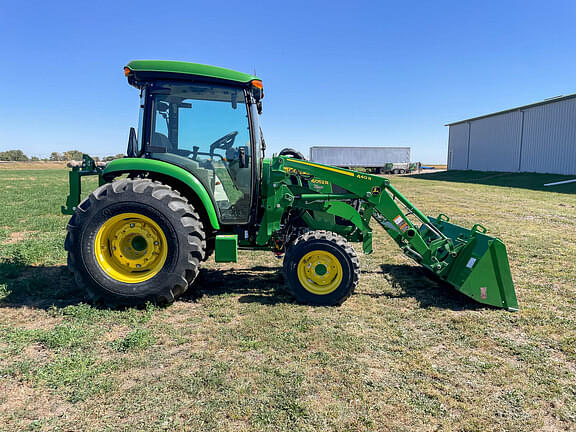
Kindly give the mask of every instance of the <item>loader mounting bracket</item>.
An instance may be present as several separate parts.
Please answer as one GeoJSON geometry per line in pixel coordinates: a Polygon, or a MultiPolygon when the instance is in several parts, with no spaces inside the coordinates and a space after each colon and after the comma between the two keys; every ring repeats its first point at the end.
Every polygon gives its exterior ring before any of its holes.
{"type": "Polygon", "coordinates": [[[82,189],[81,180],[82,177],[87,176],[98,175],[99,179],[99,186],[106,183],[102,176],[103,169],[97,166],[95,161],[89,156],[83,153],[83,158],[81,166],[74,166],[69,173],[69,193],[66,200],[66,205],[61,207],[62,214],[70,215],[74,214],[76,208],[81,200],[82,189]]]}

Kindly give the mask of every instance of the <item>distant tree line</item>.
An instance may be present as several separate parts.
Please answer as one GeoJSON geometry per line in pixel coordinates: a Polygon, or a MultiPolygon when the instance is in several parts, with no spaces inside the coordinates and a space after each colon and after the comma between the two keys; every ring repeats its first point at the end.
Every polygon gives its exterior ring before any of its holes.
{"type": "MultiPolygon", "coordinates": [[[[29,157],[21,150],[8,150],[0,152],[0,161],[76,161],[81,161],[83,152],[76,150],[70,150],[62,153],[56,152],[52,152],[48,158],[40,158],[35,156],[29,157]]],[[[109,155],[101,159],[98,157],[92,157],[96,161],[109,161],[123,157],[123,154],[109,155]]]]}
{"type": "Polygon", "coordinates": [[[19,150],[7,150],[9,151],[0,152],[0,160],[5,161],[27,161],[29,160],[28,156],[23,153],[23,151],[19,150]]]}

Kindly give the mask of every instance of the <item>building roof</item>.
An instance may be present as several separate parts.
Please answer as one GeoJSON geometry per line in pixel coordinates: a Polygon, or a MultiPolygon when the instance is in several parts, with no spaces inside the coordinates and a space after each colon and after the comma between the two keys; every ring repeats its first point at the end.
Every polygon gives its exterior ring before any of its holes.
{"type": "Polygon", "coordinates": [[[255,76],[219,67],[207,65],[176,61],[154,60],[136,60],[128,63],[125,67],[132,71],[137,72],[153,72],[166,73],[181,74],[207,77],[243,83],[248,83],[253,80],[261,80],[255,76]]]}
{"type": "Polygon", "coordinates": [[[564,95],[548,98],[541,101],[513,108],[479,116],[458,121],[446,124],[445,126],[450,126],[458,124],[476,120],[511,112],[518,111],[525,109],[548,104],[569,99],[576,98],[576,93],[572,94],[564,95]]]}

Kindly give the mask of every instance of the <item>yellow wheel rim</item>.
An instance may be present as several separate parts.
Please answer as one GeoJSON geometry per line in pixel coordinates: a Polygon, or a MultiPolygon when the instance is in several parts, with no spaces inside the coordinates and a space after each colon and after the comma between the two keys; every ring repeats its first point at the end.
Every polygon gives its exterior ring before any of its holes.
{"type": "Polygon", "coordinates": [[[298,279],[302,286],[308,291],[317,295],[326,295],[332,293],[340,286],[343,276],[343,272],[341,263],[332,253],[321,250],[316,250],[306,254],[299,262],[297,268],[298,279]]]}
{"type": "Polygon", "coordinates": [[[126,283],[139,283],[150,279],[160,272],[167,258],[167,242],[164,233],[157,223],[148,217],[135,213],[122,213],[105,221],[97,232],[95,240],[95,254],[98,264],[109,276],[118,281],[126,283]]]}

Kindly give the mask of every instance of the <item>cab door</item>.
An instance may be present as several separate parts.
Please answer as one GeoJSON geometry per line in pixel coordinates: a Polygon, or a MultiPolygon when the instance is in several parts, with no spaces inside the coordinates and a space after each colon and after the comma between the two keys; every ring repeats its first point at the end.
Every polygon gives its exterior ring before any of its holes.
{"type": "Polygon", "coordinates": [[[202,84],[162,83],[162,92],[152,93],[152,117],[151,148],[165,150],[151,154],[153,158],[178,165],[194,174],[205,187],[212,198],[218,210],[221,224],[247,224],[250,220],[253,185],[253,158],[251,152],[251,140],[249,114],[243,89],[216,85],[202,84]]]}

